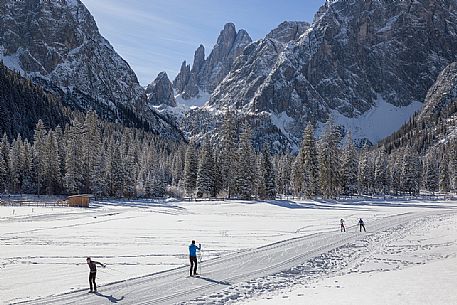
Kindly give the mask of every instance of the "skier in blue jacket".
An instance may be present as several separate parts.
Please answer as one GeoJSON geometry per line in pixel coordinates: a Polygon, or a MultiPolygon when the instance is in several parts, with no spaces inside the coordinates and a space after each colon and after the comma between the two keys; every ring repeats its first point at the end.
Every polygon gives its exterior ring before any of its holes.
{"type": "Polygon", "coordinates": [[[201,244],[198,245],[200,246],[196,246],[195,241],[196,240],[192,240],[191,245],[190,243],[189,248],[190,268],[190,276],[197,275],[197,266],[198,262],[197,257],[197,250],[201,250],[201,244]]]}

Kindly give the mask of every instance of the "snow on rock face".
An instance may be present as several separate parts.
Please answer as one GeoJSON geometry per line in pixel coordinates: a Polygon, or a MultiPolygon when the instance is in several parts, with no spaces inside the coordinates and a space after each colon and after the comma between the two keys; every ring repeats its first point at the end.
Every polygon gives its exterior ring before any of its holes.
{"type": "Polygon", "coordinates": [[[4,47],[4,56],[16,55],[25,74],[46,78],[63,88],[75,87],[87,94],[109,101],[126,104],[133,100],[138,100],[143,91],[137,80],[136,75],[129,66],[114,50],[107,40],[102,37],[98,31],[95,21],[90,13],[80,1],[41,1],[31,0],[11,1],[2,2],[2,16],[0,44],[4,47]]]}
{"type": "Polygon", "coordinates": [[[176,102],[173,91],[172,84],[169,79],[167,74],[165,72],[161,72],[158,76],[153,83],[149,84],[146,90],[146,94],[148,95],[148,100],[151,105],[167,105],[172,107],[176,107],[176,102]]]}
{"type": "Polygon", "coordinates": [[[457,62],[454,62],[444,69],[440,75],[435,83],[428,92],[425,104],[423,109],[419,116],[419,119],[426,120],[433,114],[437,114],[445,109],[450,106],[452,102],[457,102],[457,62]]]}
{"type": "Polygon", "coordinates": [[[180,132],[147,107],[147,100],[144,90],[140,85],[135,74],[126,61],[119,56],[107,40],[100,35],[94,19],[80,0],[50,0],[46,1],[36,0],[6,0],[0,2],[0,50],[0,58],[10,68],[18,71],[54,92],[58,92],[68,100],[68,93],[72,98],[70,105],[82,110],[95,109],[101,117],[123,122],[131,126],[137,126],[134,122],[146,121],[152,130],[158,133],[170,135],[175,138],[181,138],[180,132]]]}
{"type": "MultiPolygon", "coordinates": [[[[211,96],[210,102],[213,107],[223,109],[230,105],[244,111],[263,112],[275,114],[285,113],[295,120],[296,124],[289,124],[293,129],[285,130],[298,139],[308,120],[324,122],[333,114],[347,118],[353,125],[369,111],[375,108],[378,97],[410,116],[413,101],[424,101],[427,91],[443,68],[457,59],[457,4],[455,0],[435,1],[405,1],[328,1],[317,13],[313,23],[297,40],[293,40],[278,48],[279,42],[269,38],[250,44],[236,62],[232,70],[211,96]]],[[[390,127],[377,133],[385,135],[401,126],[403,120],[383,125],[390,127]]],[[[297,37],[282,34],[281,25],[275,32],[281,37],[297,37]]],[[[370,136],[371,131],[360,136],[375,139],[378,135],[370,136]]],[[[355,128],[363,129],[363,122],[355,128]]]]}
{"type": "Polygon", "coordinates": [[[184,62],[179,73],[173,83],[174,87],[181,96],[186,99],[196,98],[200,92],[212,92],[225,77],[229,72],[235,59],[252,40],[245,30],[236,31],[234,23],[227,23],[224,27],[219,36],[217,42],[209,56],[205,60],[205,51],[203,45],[199,46],[195,53],[192,69],[184,62]]]}

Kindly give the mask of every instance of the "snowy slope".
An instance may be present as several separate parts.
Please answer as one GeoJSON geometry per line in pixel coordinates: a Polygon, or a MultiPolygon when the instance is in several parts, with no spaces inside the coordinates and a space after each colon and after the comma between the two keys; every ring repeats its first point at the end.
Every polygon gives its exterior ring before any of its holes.
{"type": "Polygon", "coordinates": [[[55,296],[36,300],[30,304],[102,304],[116,302],[122,304],[173,304],[177,302],[188,302],[202,304],[223,304],[231,300],[239,300],[264,292],[284,287],[285,283],[296,283],[308,275],[309,267],[318,268],[312,273],[324,276],[327,271],[339,270],[345,266],[345,261],[333,261],[331,253],[337,249],[347,249],[348,258],[357,256],[364,248],[377,242],[380,238],[396,240],[396,227],[413,228],[423,217],[448,212],[454,205],[449,203],[361,201],[339,203],[278,201],[253,203],[237,202],[182,203],[178,202],[105,202],[90,210],[64,209],[22,208],[0,207],[0,226],[2,250],[0,257],[3,266],[0,270],[1,277],[11,279],[8,283],[2,282],[0,296],[9,303],[51,295],[55,296]],[[188,278],[186,246],[191,238],[203,241],[204,248],[202,278],[188,278]],[[100,295],[87,295],[87,268],[83,262],[86,254],[108,264],[108,268],[99,270],[100,295]],[[335,231],[340,217],[344,217],[349,225],[354,224],[359,216],[366,220],[369,233],[365,235],[355,234],[353,226],[348,234],[342,235],[335,231]],[[74,291],[61,295],[64,291],[74,291]]]}

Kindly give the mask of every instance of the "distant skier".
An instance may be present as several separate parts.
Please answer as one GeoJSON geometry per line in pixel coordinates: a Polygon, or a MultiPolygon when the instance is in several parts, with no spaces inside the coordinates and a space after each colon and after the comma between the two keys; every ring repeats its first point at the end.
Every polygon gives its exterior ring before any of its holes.
{"type": "Polygon", "coordinates": [[[345,226],[344,224],[344,220],[342,219],[340,219],[340,232],[346,232],[345,226]]]}
{"type": "Polygon", "coordinates": [[[201,250],[201,244],[197,247],[195,243],[195,240],[192,240],[191,244],[189,245],[189,249],[190,267],[190,276],[197,275],[197,266],[198,262],[197,257],[197,250],[201,250]]]}
{"type": "Polygon", "coordinates": [[[364,221],[360,218],[358,222],[358,224],[360,228],[360,232],[362,232],[362,227],[365,233],[366,232],[365,225],[364,226],[364,221]]]}
{"type": "Polygon", "coordinates": [[[96,266],[97,264],[103,267],[104,269],[106,266],[106,265],[96,261],[91,260],[91,258],[87,256],[86,261],[90,270],[89,276],[90,292],[97,292],[96,284],[95,279],[96,281],[96,274],[97,268],[96,266]]]}

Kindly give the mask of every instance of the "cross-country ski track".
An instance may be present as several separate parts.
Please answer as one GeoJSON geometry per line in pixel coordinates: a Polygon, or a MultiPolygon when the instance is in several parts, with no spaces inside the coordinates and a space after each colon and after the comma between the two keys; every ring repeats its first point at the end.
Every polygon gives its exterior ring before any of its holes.
{"type": "MultiPolygon", "coordinates": [[[[265,278],[283,272],[299,270],[295,272],[307,273],[307,268],[295,269],[299,266],[303,266],[314,259],[325,260],[325,254],[340,248],[345,248],[351,250],[351,245],[362,241],[364,247],[382,247],[382,241],[391,238],[400,238],[397,232],[413,227],[419,222],[432,218],[440,217],[455,212],[439,210],[431,210],[424,212],[414,212],[391,216],[380,219],[367,225],[368,233],[359,233],[355,226],[346,228],[348,232],[344,233],[337,231],[314,234],[282,241],[258,248],[241,251],[234,254],[229,254],[207,261],[203,261],[202,268],[202,274],[198,277],[189,277],[188,265],[171,270],[108,284],[98,288],[98,294],[89,294],[86,289],[25,302],[19,304],[147,304],[155,305],[164,304],[223,304],[238,297],[237,289],[251,285],[251,291],[256,291],[257,280],[262,279],[265,283],[265,278]]],[[[335,267],[325,270],[329,265],[324,262],[319,264],[320,272],[336,271],[335,267]]],[[[350,265],[353,258],[341,264],[336,269],[350,265]]],[[[310,275],[317,270],[308,270],[310,275]]]]}

